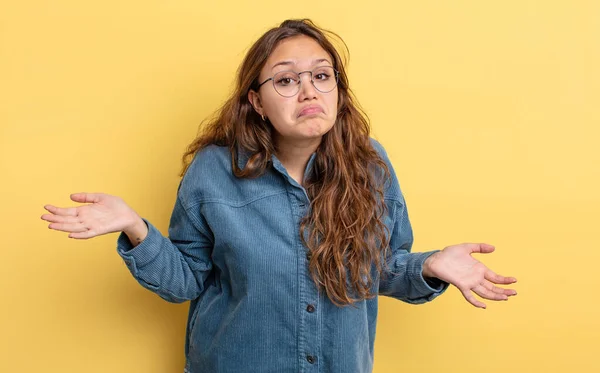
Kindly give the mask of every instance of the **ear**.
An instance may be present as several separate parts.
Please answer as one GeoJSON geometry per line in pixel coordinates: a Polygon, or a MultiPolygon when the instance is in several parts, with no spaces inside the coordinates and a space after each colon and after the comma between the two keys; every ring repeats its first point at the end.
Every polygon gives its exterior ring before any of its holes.
{"type": "Polygon", "coordinates": [[[248,93],[248,99],[251,104],[255,110],[259,115],[264,115],[264,113],[261,101],[259,94],[255,91],[251,89],[248,93]]]}

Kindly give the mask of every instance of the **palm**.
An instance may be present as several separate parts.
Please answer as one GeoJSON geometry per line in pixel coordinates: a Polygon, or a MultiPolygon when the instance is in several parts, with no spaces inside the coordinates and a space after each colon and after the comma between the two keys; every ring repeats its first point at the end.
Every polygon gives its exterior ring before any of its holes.
{"type": "Polygon", "coordinates": [[[68,237],[75,238],[89,238],[109,233],[122,231],[130,224],[135,213],[120,197],[99,193],[80,193],[71,195],[71,199],[77,202],[88,203],[91,204],[75,207],[65,208],[61,208],[46,204],[45,208],[52,214],[45,214],[41,218],[52,223],[49,228],[72,233],[68,237]]]}
{"type": "Polygon", "coordinates": [[[124,210],[123,205],[119,205],[114,199],[107,199],[102,201],[88,205],[78,207],[78,214],[82,220],[91,230],[95,230],[99,234],[104,234],[116,231],[118,231],[118,227],[122,226],[125,222],[123,220],[124,210]]]}
{"type": "Polygon", "coordinates": [[[495,273],[473,257],[471,254],[476,253],[489,253],[494,251],[494,247],[486,244],[461,244],[447,247],[433,256],[431,261],[429,267],[433,276],[452,284],[459,289],[467,301],[476,306],[486,308],[485,304],[475,298],[473,293],[490,300],[507,300],[509,296],[516,295],[516,290],[501,288],[494,285],[499,284],[510,284],[516,282],[515,278],[501,276],[495,273]]]}

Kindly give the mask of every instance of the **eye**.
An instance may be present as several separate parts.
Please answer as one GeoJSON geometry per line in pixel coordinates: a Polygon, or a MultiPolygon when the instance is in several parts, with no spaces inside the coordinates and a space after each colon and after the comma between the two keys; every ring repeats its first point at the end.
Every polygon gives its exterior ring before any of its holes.
{"type": "Polygon", "coordinates": [[[276,83],[280,85],[290,85],[293,81],[293,79],[289,78],[280,78],[276,83]]]}
{"type": "Polygon", "coordinates": [[[298,84],[298,75],[292,72],[281,72],[276,75],[274,81],[275,79],[275,84],[282,87],[291,85],[296,84],[298,84]]]}
{"type": "Polygon", "coordinates": [[[323,67],[318,67],[314,70],[313,75],[313,80],[316,81],[326,81],[331,79],[334,75],[334,71],[332,67],[326,66],[321,66],[323,67]]]}
{"type": "Polygon", "coordinates": [[[317,80],[328,80],[330,77],[330,75],[326,73],[323,72],[315,74],[314,79],[317,80]]]}

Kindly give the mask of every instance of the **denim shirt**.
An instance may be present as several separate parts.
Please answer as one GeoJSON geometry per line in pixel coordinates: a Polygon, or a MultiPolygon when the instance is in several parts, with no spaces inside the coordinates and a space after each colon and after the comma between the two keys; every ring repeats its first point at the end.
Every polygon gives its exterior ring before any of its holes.
{"type": "MultiPolygon", "coordinates": [[[[190,301],[185,347],[186,373],[228,372],[305,373],[367,373],[372,371],[378,304],[377,297],[359,302],[352,306],[339,307],[333,304],[323,292],[319,292],[309,273],[306,247],[301,241],[299,228],[302,217],[309,212],[310,202],[304,188],[293,179],[275,156],[265,174],[255,179],[237,179],[232,172],[229,148],[211,145],[198,152],[180,183],[166,238],[144,217],[149,230],[147,237],[134,248],[124,232],[118,238],[116,249],[139,284],[171,302],[190,301]]],[[[373,139],[373,145],[390,169],[392,180],[384,195],[388,213],[385,223],[391,233],[390,242],[391,254],[386,265],[395,274],[385,277],[375,276],[374,292],[414,304],[429,302],[446,290],[448,284],[441,281],[427,283],[421,274],[426,257],[436,252],[410,253],[413,237],[405,202],[393,169],[383,147],[373,139]]],[[[306,168],[306,176],[315,158],[313,154],[306,168]]],[[[238,160],[240,168],[246,164],[242,155],[238,160]]]]}

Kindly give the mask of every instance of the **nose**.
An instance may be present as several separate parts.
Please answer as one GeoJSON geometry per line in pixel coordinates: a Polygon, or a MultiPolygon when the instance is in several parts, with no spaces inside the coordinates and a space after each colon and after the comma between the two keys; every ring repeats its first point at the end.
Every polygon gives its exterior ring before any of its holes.
{"type": "Polygon", "coordinates": [[[301,85],[300,83],[300,90],[297,98],[301,101],[308,99],[316,98],[316,89],[312,82],[312,71],[307,71],[299,73],[301,85]],[[305,77],[301,76],[305,74],[305,77]]]}

